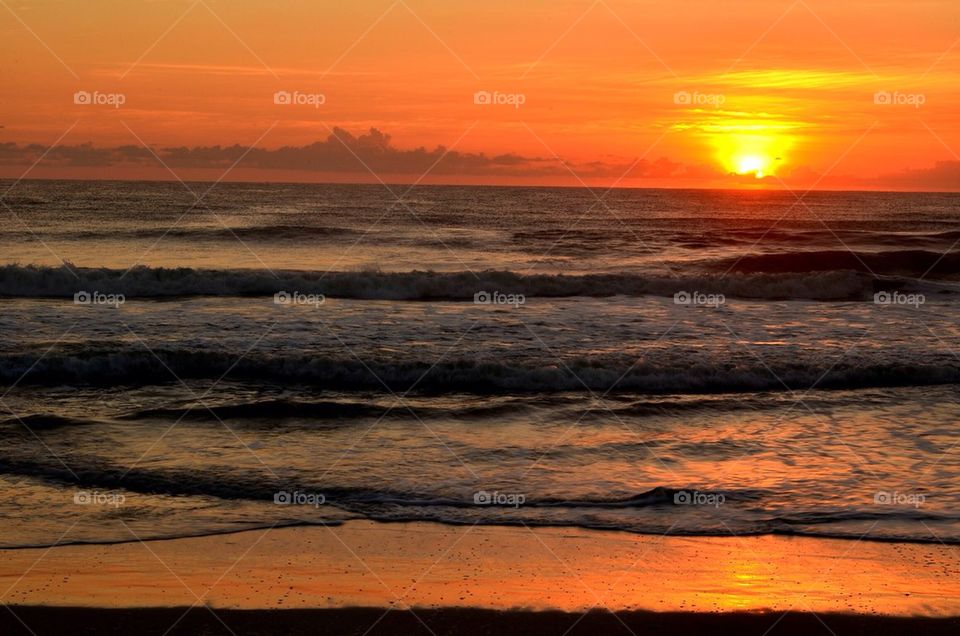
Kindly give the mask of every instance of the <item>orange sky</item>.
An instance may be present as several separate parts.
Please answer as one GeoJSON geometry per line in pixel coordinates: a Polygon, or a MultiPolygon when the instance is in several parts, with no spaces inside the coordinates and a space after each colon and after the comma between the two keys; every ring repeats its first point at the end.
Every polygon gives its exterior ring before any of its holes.
{"type": "Polygon", "coordinates": [[[486,183],[703,187],[744,186],[960,190],[960,4],[956,0],[868,1],[687,0],[682,2],[377,0],[349,2],[230,0],[1,0],[0,13],[2,87],[0,91],[0,176],[18,178],[57,140],[60,145],[28,172],[29,177],[137,178],[226,179],[486,183]],[[303,104],[275,104],[276,91],[298,92],[303,104]],[[499,92],[502,104],[474,104],[474,93],[499,92]],[[274,151],[250,154],[210,147],[236,145],[274,151]],[[102,104],[74,104],[76,91],[85,91],[102,104]]]}

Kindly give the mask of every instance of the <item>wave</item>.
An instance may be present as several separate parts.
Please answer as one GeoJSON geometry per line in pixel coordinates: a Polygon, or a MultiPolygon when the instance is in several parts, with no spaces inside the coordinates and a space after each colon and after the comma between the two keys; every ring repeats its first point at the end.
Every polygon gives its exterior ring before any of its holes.
{"type": "MultiPolygon", "coordinates": [[[[157,419],[162,420],[206,421],[264,419],[272,421],[301,418],[306,419],[344,420],[368,418],[391,418],[408,419],[413,416],[421,419],[446,417],[464,420],[514,416],[530,412],[540,400],[534,397],[525,399],[516,399],[490,404],[440,407],[406,404],[402,406],[377,404],[369,401],[357,402],[335,401],[306,401],[290,399],[260,400],[213,406],[200,404],[178,408],[160,408],[144,409],[119,416],[119,420],[132,421],[157,419]]],[[[684,412],[711,412],[776,410],[785,406],[780,400],[770,400],[769,394],[759,394],[755,397],[738,393],[733,396],[718,394],[702,398],[678,399],[674,397],[634,401],[626,404],[614,405],[601,409],[582,407],[576,398],[569,407],[558,403],[559,397],[549,397],[551,407],[560,407],[564,415],[582,421],[608,417],[612,414],[623,417],[645,417],[669,415],[684,412]]],[[[834,403],[807,395],[803,402],[809,406],[834,403]]],[[[62,425],[73,423],[95,423],[86,420],[70,421],[62,425]]],[[[865,396],[859,392],[857,399],[862,402],[865,396]]]]}
{"type": "MultiPolygon", "coordinates": [[[[710,491],[709,495],[723,496],[723,506],[706,515],[698,511],[690,517],[689,494],[700,492],[693,488],[659,486],[627,497],[568,499],[526,496],[520,505],[496,503],[491,496],[487,505],[479,505],[474,492],[451,494],[400,491],[387,488],[343,487],[315,484],[296,485],[262,476],[227,475],[199,470],[131,468],[79,463],[71,457],[71,469],[39,460],[0,457],[0,474],[24,477],[72,488],[109,490],[130,496],[204,497],[208,508],[215,499],[274,506],[275,494],[281,491],[323,494],[325,501],[319,508],[294,506],[283,509],[287,516],[267,525],[253,515],[246,520],[243,528],[337,524],[354,518],[385,522],[432,522],[450,525],[473,525],[567,527],[624,531],[639,534],[690,536],[738,536],[771,534],[830,537],[840,539],[960,544],[960,537],[954,534],[960,515],[919,509],[880,510],[869,507],[799,510],[786,515],[764,508],[764,502],[777,494],[759,489],[733,489],[710,491]],[[926,531],[904,532],[904,521],[924,527],[926,531]],[[935,536],[928,526],[932,524],[940,529],[935,536]],[[869,523],[869,530],[850,524],[869,523]]],[[[208,534],[193,527],[187,533],[161,533],[155,539],[208,534]]]]}
{"type": "Polygon", "coordinates": [[[146,350],[133,348],[120,350],[13,354],[0,355],[0,384],[53,385],[109,385],[132,386],[169,383],[181,379],[219,379],[229,370],[230,379],[283,385],[292,383],[342,391],[406,391],[414,385],[421,394],[452,393],[482,394],[579,392],[584,390],[605,391],[616,385],[616,392],[667,393],[712,393],[785,390],[784,384],[795,388],[815,385],[824,389],[844,389],[951,384],[960,382],[960,364],[903,360],[865,361],[849,366],[795,360],[743,363],[732,370],[726,361],[645,360],[641,363],[622,357],[599,356],[582,358],[560,365],[537,359],[516,361],[479,361],[474,358],[452,358],[435,363],[424,360],[359,360],[355,358],[302,355],[250,354],[238,361],[236,352],[175,349],[146,350]]]}
{"type": "Polygon", "coordinates": [[[62,416],[54,414],[33,414],[31,415],[21,416],[10,418],[0,421],[0,425],[13,426],[26,426],[31,430],[49,430],[79,426],[95,425],[101,422],[97,420],[84,419],[62,416]]]}
{"type": "Polygon", "coordinates": [[[901,246],[908,243],[948,243],[960,239],[960,230],[944,230],[918,231],[918,226],[910,224],[906,225],[897,224],[884,228],[863,229],[859,228],[825,228],[821,226],[805,229],[801,227],[791,228],[772,228],[765,226],[749,228],[732,228],[724,230],[719,238],[732,237],[753,243],[763,240],[790,243],[795,245],[802,242],[811,244],[828,242],[836,245],[838,236],[845,240],[901,246]]]}
{"type": "Polygon", "coordinates": [[[741,257],[724,259],[717,262],[714,267],[742,273],[756,273],[774,274],[849,271],[879,275],[898,275],[912,277],[930,276],[949,277],[960,274],[960,251],[941,252],[928,250],[913,249],[909,250],[866,251],[835,250],[798,251],[762,254],[749,254],[741,257]]]}
{"type": "MultiPolygon", "coordinates": [[[[638,508],[668,504],[673,505],[677,504],[677,498],[689,494],[691,490],[662,486],[658,486],[651,489],[631,496],[618,498],[572,499],[556,499],[548,498],[523,504],[535,507],[605,508],[617,509],[638,508]]],[[[758,489],[741,489],[739,490],[721,490],[711,491],[711,495],[722,495],[725,501],[759,501],[765,493],[758,489]]]]}
{"type": "MultiPolygon", "coordinates": [[[[587,421],[597,418],[607,418],[610,413],[625,417],[638,417],[668,415],[680,413],[712,413],[748,410],[756,412],[783,408],[784,404],[777,400],[770,399],[770,394],[757,394],[757,396],[749,396],[738,393],[735,397],[720,394],[699,398],[678,398],[674,395],[667,399],[660,398],[634,401],[630,403],[610,406],[602,409],[589,409],[577,410],[575,416],[578,420],[587,421]]],[[[805,396],[804,403],[808,405],[818,405],[822,402],[814,396],[805,396]]],[[[858,400],[864,400],[863,393],[858,393],[858,400]]],[[[825,400],[824,404],[832,404],[832,401],[825,400]]]]}
{"type": "Polygon", "coordinates": [[[193,407],[145,409],[124,415],[119,418],[125,420],[161,419],[170,420],[205,421],[256,419],[273,420],[299,418],[344,419],[367,418],[408,418],[413,415],[419,418],[440,417],[453,417],[460,419],[482,418],[515,413],[524,409],[523,405],[511,404],[496,404],[445,408],[439,407],[383,405],[367,402],[321,401],[303,401],[287,399],[275,399],[215,406],[197,405],[193,407]]]}
{"type": "MultiPolygon", "coordinates": [[[[126,468],[72,459],[70,468],[43,460],[16,458],[0,458],[0,474],[29,477],[52,483],[77,487],[118,490],[145,495],[186,496],[206,496],[220,499],[272,502],[277,491],[299,491],[323,494],[326,502],[345,510],[370,512],[372,506],[386,506],[392,508],[444,508],[478,510],[478,505],[473,490],[456,495],[394,490],[390,488],[349,487],[314,484],[297,484],[265,476],[246,476],[238,474],[207,473],[201,470],[126,468]]],[[[637,494],[618,498],[599,498],[569,499],[524,497],[524,509],[586,508],[627,509],[681,505],[676,497],[689,494],[693,489],[658,486],[637,494]]],[[[730,502],[755,502],[764,498],[764,490],[728,490],[710,491],[730,502]]]]}
{"type": "MultiPolygon", "coordinates": [[[[213,405],[199,403],[181,407],[141,409],[122,414],[108,420],[60,416],[52,413],[38,413],[0,420],[0,426],[15,427],[25,425],[32,430],[47,430],[118,422],[179,421],[205,423],[249,420],[270,426],[286,420],[308,420],[315,426],[358,419],[422,419],[449,418],[463,421],[513,417],[529,413],[546,402],[559,409],[560,416],[582,421],[609,418],[611,414],[620,417],[658,417],[693,412],[715,413],[747,410],[754,412],[784,408],[790,397],[784,396],[783,400],[771,399],[769,394],[754,394],[734,393],[698,397],[673,395],[637,401],[633,400],[624,405],[614,404],[601,409],[581,406],[582,400],[574,395],[560,396],[527,395],[516,396],[490,403],[461,406],[425,406],[419,403],[402,405],[364,401],[268,399],[213,405]]],[[[847,398],[805,396],[804,403],[811,407],[832,405],[847,398]]],[[[863,392],[857,392],[857,400],[862,403],[865,397],[863,392]]],[[[743,455],[743,448],[737,444],[734,449],[743,455]]],[[[656,446],[656,442],[645,442],[644,447],[656,446]]],[[[602,445],[594,450],[606,450],[602,445]]]]}
{"type": "MultiPolygon", "coordinates": [[[[249,227],[183,227],[117,228],[109,230],[109,239],[143,239],[180,238],[200,241],[209,240],[230,240],[240,239],[269,241],[274,240],[302,240],[328,237],[339,238],[362,235],[362,231],[344,227],[327,226],[271,225],[249,227]]],[[[61,231],[53,230],[44,231],[44,238],[78,240],[101,240],[106,237],[102,229],[70,229],[61,231]]],[[[21,237],[29,238],[35,236],[32,232],[16,228],[0,229],[0,236],[21,237]]]]}
{"type": "MultiPolygon", "coordinates": [[[[524,295],[528,298],[638,296],[651,295],[671,297],[682,291],[749,299],[861,300],[871,298],[873,293],[886,289],[913,290],[918,283],[905,279],[877,280],[852,266],[842,271],[813,271],[820,267],[815,256],[766,255],[746,257],[742,262],[732,263],[734,273],[695,272],[672,275],[651,275],[627,273],[569,275],[563,274],[523,274],[511,271],[451,272],[419,271],[397,272],[365,271],[350,272],[278,271],[235,269],[154,268],[139,266],[127,271],[122,269],[9,265],[0,266],[0,296],[71,298],[79,291],[124,295],[127,299],[199,296],[267,296],[282,291],[324,295],[333,298],[399,300],[472,300],[480,292],[524,295]],[[805,262],[805,271],[787,272],[805,262]],[[745,272],[767,268],[776,272],[745,272]]],[[[723,270],[722,263],[713,266],[723,270]]]]}
{"type": "MultiPolygon", "coordinates": [[[[513,522],[508,520],[484,521],[467,521],[394,517],[373,520],[383,524],[429,522],[453,527],[472,526],[497,526],[527,528],[574,528],[586,530],[630,532],[637,535],[718,538],[769,536],[801,537],[850,541],[854,544],[861,542],[892,543],[928,545],[960,546],[960,538],[930,534],[925,536],[892,531],[881,534],[865,534],[860,530],[843,531],[782,528],[726,529],[690,529],[673,527],[627,528],[587,521],[576,522],[526,520],[513,522]]],[[[290,520],[268,523],[252,522],[234,525],[229,528],[198,529],[194,531],[156,531],[148,533],[141,531],[136,538],[131,537],[128,530],[114,537],[71,539],[0,544],[2,550],[31,550],[70,546],[107,546],[156,541],[217,537],[225,537],[242,533],[292,528],[337,527],[361,518],[344,519],[290,520]]]]}

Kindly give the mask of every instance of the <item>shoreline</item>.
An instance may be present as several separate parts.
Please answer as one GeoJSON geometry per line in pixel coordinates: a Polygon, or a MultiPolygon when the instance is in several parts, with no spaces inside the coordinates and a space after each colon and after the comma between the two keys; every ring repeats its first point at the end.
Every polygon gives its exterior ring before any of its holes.
{"type": "Polygon", "coordinates": [[[786,532],[759,532],[735,534],[673,533],[664,536],[649,532],[637,532],[620,528],[593,527],[560,523],[544,523],[530,524],[505,522],[478,524],[454,521],[421,521],[382,519],[346,519],[320,522],[297,521],[287,524],[254,526],[247,528],[219,530],[174,536],[159,536],[147,538],[130,538],[111,540],[90,540],[62,541],[54,544],[0,545],[0,552],[24,550],[40,550],[69,547],[117,546],[146,542],[155,543],[230,536],[247,533],[273,531],[286,529],[333,528],[348,524],[367,523],[382,525],[419,525],[447,527],[453,530],[475,526],[485,528],[528,529],[533,531],[554,530],[609,534],[623,534],[627,536],[648,537],[666,536],[677,539],[721,539],[775,537],[787,539],[810,539],[818,541],[831,541],[854,543],[877,543],[915,545],[935,545],[951,548],[960,548],[960,540],[928,538],[913,538],[878,536],[853,537],[844,535],[810,534],[786,532]]]}
{"type": "Polygon", "coordinates": [[[960,618],[891,617],[838,614],[736,612],[726,613],[662,612],[639,611],[570,613],[555,611],[503,611],[461,608],[398,610],[363,608],[296,610],[217,610],[213,612],[201,607],[118,609],[22,606],[15,606],[0,614],[0,632],[14,636],[37,636],[73,634],[173,636],[203,634],[249,635],[322,633],[331,635],[400,634],[407,636],[477,636],[495,634],[523,634],[531,636],[592,636],[599,634],[634,636],[673,634],[735,634],[739,636],[809,636],[813,634],[901,636],[952,636],[960,630],[960,618]]]}
{"type": "Polygon", "coordinates": [[[770,535],[739,537],[668,537],[581,529],[496,526],[451,526],[433,523],[349,521],[337,526],[296,526],[187,538],[111,544],[85,544],[0,550],[0,590],[10,589],[0,600],[10,606],[79,607],[139,611],[203,604],[224,610],[340,610],[346,608],[421,608],[429,610],[558,611],[579,614],[596,607],[619,611],[696,613],[775,612],[823,613],[915,617],[960,617],[960,546],[863,541],[770,535]]]}

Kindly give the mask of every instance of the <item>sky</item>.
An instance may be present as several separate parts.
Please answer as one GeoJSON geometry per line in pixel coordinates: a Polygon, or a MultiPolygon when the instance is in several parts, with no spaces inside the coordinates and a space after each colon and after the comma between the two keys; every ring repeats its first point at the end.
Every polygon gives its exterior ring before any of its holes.
{"type": "Polygon", "coordinates": [[[613,0],[356,0],[349,2],[297,0],[0,0],[0,177],[504,184],[622,187],[711,187],[821,189],[960,190],[960,4],[954,0],[755,0],[648,2],[613,0]]]}

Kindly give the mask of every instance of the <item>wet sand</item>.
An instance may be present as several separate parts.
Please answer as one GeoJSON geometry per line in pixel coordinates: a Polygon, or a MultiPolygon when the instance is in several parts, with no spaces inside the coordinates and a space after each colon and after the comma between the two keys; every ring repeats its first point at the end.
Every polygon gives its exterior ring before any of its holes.
{"type": "Polygon", "coordinates": [[[183,619],[197,629],[173,633],[229,633],[216,617],[237,621],[238,633],[297,633],[300,625],[323,623],[331,633],[363,633],[387,609],[397,609],[381,621],[373,633],[414,633],[426,614],[435,633],[563,633],[575,619],[595,628],[581,633],[606,633],[605,623],[625,621],[637,634],[681,630],[762,634],[779,618],[774,633],[816,633],[825,614],[839,626],[834,633],[958,632],[960,605],[960,547],[770,536],[737,538],[661,537],[573,529],[389,524],[359,521],[335,527],[286,528],[188,539],[0,551],[0,600],[13,610],[2,613],[1,633],[27,633],[18,617],[36,633],[80,633],[79,625],[127,625],[127,633],[163,633],[190,605],[200,608],[183,619]]]}

